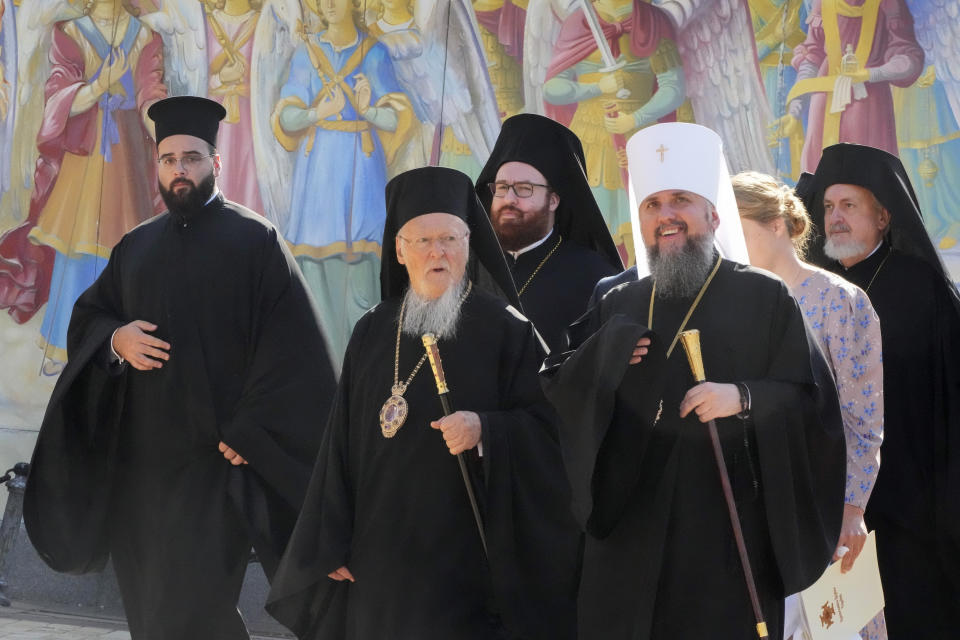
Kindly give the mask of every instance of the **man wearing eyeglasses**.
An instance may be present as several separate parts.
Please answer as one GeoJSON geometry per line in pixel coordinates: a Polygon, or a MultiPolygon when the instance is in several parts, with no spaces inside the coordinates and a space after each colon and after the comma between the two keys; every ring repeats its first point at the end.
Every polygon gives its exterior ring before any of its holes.
{"type": "Polygon", "coordinates": [[[168,640],[190,638],[245,640],[249,636],[236,606],[252,545],[268,577],[273,575],[303,499],[335,381],[322,332],[300,272],[276,229],[258,214],[225,200],[215,184],[222,168],[214,145],[224,107],[204,98],[178,97],[156,102],[147,113],[156,122],[160,192],[169,210],[127,233],[113,251],[104,272],[75,304],[69,330],[69,362],[53,392],[39,436],[23,509],[28,532],[40,555],[54,570],[79,573],[97,570],[112,558],[133,639],[168,640]]]}
{"type": "Polygon", "coordinates": [[[477,193],[488,213],[510,266],[524,312],[531,320],[552,351],[564,348],[564,329],[586,310],[589,297],[598,280],[622,271],[622,262],[587,180],[581,142],[570,130],[549,118],[532,114],[520,114],[506,120],[491,155],[476,184],[477,193]]]}

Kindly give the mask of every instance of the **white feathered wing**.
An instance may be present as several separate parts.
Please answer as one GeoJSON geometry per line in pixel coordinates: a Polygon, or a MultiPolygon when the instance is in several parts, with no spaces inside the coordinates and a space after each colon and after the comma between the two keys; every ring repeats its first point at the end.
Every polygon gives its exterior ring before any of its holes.
{"type": "Polygon", "coordinates": [[[691,101],[696,122],[715,130],[724,142],[724,152],[732,174],[749,169],[775,175],[773,160],[766,142],[766,132],[771,116],[757,62],[753,28],[747,0],[655,0],[653,4],[667,12],[677,29],[679,54],[682,58],[688,97],[691,101]]]}
{"type": "Polygon", "coordinates": [[[269,0],[263,8],[255,31],[251,67],[251,111],[253,139],[259,186],[265,210],[264,214],[284,235],[290,211],[290,189],[294,167],[294,155],[283,148],[272,131],[271,120],[289,64],[298,42],[297,26],[304,17],[298,0],[269,0]]]}

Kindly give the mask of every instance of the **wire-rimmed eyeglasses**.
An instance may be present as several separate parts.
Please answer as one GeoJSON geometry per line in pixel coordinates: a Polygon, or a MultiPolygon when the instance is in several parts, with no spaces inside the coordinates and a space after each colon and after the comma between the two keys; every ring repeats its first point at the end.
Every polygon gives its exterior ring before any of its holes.
{"type": "Polygon", "coordinates": [[[468,231],[461,234],[445,234],[435,237],[429,237],[407,238],[398,234],[397,236],[413,248],[417,253],[426,253],[433,247],[434,243],[438,244],[443,251],[449,251],[459,247],[459,243],[470,235],[468,231]]]}
{"type": "Polygon", "coordinates": [[[161,156],[158,160],[159,165],[166,169],[174,169],[179,165],[186,171],[190,171],[195,168],[205,159],[213,157],[218,154],[199,155],[201,154],[186,154],[180,158],[170,155],[161,156]]]}

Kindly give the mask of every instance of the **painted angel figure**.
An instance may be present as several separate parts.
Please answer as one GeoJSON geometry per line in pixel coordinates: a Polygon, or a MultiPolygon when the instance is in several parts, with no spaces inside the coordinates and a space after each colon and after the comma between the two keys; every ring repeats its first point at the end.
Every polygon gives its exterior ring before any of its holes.
{"type": "Polygon", "coordinates": [[[915,82],[923,72],[924,52],[915,38],[912,15],[904,0],[815,0],[810,13],[806,40],[795,48],[792,64],[797,70],[797,78],[787,98],[787,113],[774,122],[771,129],[771,144],[780,138],[804,139],[801,161],[803,171],[814,172],[823,149],[839,142],[851,142],[877,147],[898,156],[898,149],[891,86],[907,87],[915,82]],[[806,114],[807,124],[805,130],[802,122],[806,114]]]}
{"type": "Polygon", "coordinates": [[[465,0],[419,0],[414,7],[414,0],[381,0],[377,12],[369,17],[367,27],[371,35],[387,47],[399,82],[410,100],[417,118],[422,124],[420,131],[389,167],[391,176],[406,170],[431,164],[456,168],[469,175],[477,175],[493,147],[500,123],[494,91],[490,81],[473,11],[465,0]]]}
{"type": "Polygon", "coordinates": [[[251,74],[254,40],[263,0],[163,0],[158,10],[144,18],[164,39],[167,77],[171,95],[204,95],[223,104],[227,112],[218,136],[218,152],[229,161],[229,169],[220,176],[218,183],[227,198],[260,213],[264,210],[257,178],[257,167],[252,149],[253,127],[251,100],[251,74]]]}
{"type": "MultiPolygon", "coordinates": [[[[42,124],[45,98],[41,88],[50,74],[51,68],[50,53],[53,37],[52,24],[82,17],[84,4],[83,0],[38,0],[21,4],[15,0],[6,0],[8,13],[14,20],[15,50],[6,50],[3,56],[16,55],[8,81],[16,81],[16,91],[9,91],[10,109],[14,112],[15,120],[9,146],[10,183],[0,205],[0,233],[14,225],[22,223],[28,218],[32,193],[34,170],[38,157],[37,136],[42,124]]],[[[36,263],[28,260],[24,263],[0,267],[0,309],[8,310],[15,318],[20,315],[22,309],[33,308],[29,315],[46,300],[46,293],[37,291],[28,284],[35,281],[36,263]],[[8,307],[12,288],[17,301],[8,307]],[[43,299],[38,303],[30,301],[39,293],[43,299]]],[[[9,249],[0,249],[0,256],[10,254],[9,249]]]]}
{"type": "Polygon", "coordinates": [[[633,256],[628,196],[626,192],[624,142],[635,131],[660,121],[694,121],[716,130],[728,145],[727,156],[733,171],[747,168],[772,172],[772,163],[762,134],[769,115],[756,65],[752,25],[746,0],[662,0],[653,4],[638,0],[553,0],[528,6],[524,54],[524,71],[528,110],[542,112],[567,125],[583,140],[588,178],[597,201],[605,213],[610,231],[627,256],[633,256]],[[609,51],[603,53],[588,23],[586,11],[593,12],[609,51]]]}
{"type": "Polygon", "coordinates": [[[385,217],[384,191],[389,165],[415,132],[416,116],[399,82],[387,47],[366,33],[359,5],[355,0],[303,0],[303,8],[288,1],[273,2],[266,7],[257,31],[253,70],[255,85],[254,123],[259,167],[271,167],[259,173],[267,211],[287,239],[315,297],[333,352],[341,359],[355,321],[379,300],[380,245],[385,217]]]}
{"type": "Polygon", "coordinates": [[[66,358],[66,332],[74,301],[102,270],[113,247],[125,233],[161,208],[157,191],[156,154],[152,126],[147,125],[146,108],[164,96],[162,39],[137,17],[139,10],[124,0],[86,0],[82,16],[45,26],[50,31],[49,70],[43,89],[44,103],[36,146],[38,151],[27,222],[5,234],[0,243],[3,285],[0,303],[19,322],[26,322],[50,296],[41,329],[41,342],[45,349],[45,373],[56,373],[66,358]]]}

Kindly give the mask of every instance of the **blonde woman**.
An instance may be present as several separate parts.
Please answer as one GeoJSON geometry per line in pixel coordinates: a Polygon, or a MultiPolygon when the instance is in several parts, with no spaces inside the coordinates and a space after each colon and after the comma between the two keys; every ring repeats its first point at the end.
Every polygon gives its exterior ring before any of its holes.
{"type": "MultiPolygon", "coordinates": [[[[770,176],[754,172],[743,172],[732,179],[751,264],[775,273],[784,281],[799,305],[810,330],[819,343],[834,373],[842,411],[847,448],[847,476],[842,529],[833,560],[839,560],[843,546],[848,550],[842,558],[841,570],[845,572],[852,567],[864,544],[867,532],[863,513],[878,474],[883,433],[883,386],[880,323],[865,291],[839,276],[804,262],[803,257],[811,229],[806,209],[793,190],[770,176]]],[[[887,638],[882,613],[860,632],[865,640],[887,638]]],[[[791,636],[791,607],[788,599],[785,639],[791,636]]]]}

